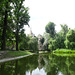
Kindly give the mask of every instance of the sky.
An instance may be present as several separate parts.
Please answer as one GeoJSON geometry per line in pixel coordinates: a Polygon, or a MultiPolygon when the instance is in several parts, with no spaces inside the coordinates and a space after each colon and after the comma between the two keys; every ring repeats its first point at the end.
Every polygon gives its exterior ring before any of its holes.
{"type": "MultiPolygon", "coordinates": [[[[25,0],[24,5],[26,6],[24,7],[29,7],[29,11],[30,19],[29,24],[33,33],[37,36],[39,34],[43,35],[43,34],[45,31],[45,26],[50,22],[54,22],[56,25],[55,30],[56,28],[56,32],[60,31],[61,29],[60,24],[67,24],[69,28],[70,26],[71,29],[75,28],[75,0],[25,0]]],[[[27,31],[25,31],[28,35],[30,31],[30,30],[27,25],[26,27],[25,25],[25,30],[27,31]]]]}

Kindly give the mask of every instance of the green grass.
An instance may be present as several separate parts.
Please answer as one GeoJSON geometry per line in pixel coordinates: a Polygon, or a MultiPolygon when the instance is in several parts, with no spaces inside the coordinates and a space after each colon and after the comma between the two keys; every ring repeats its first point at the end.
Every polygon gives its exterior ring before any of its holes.
{"type": "Polygon", "coordinates": [[[75,50],[65,49],[58,49],[54,51],[53,50],[53,54],[57,55],[58,56],[75,56],[75,50]]]}
{"type": "Polygon", "coordinates": [[[75,53],[75,50],[65,49],[58,49],[54,51],[52,52],[54,53],[75,53]]]}
{"type": "Polygon", "coordinates": [[[17,56],[21,56],[31,54],[31,52],[25,51],[11,51],[7,53],[10,55],[17,56]]]}
{"type": "Polygon", "coordinates": [[[30,54],[33,54],[31,52],[27,51],[8,51],[7,53],[2,55],[1,57],[0,55],[0,59],[7,58],[15,57],[22,56],[30,54]]]}
{"type": "Polygon", "coordinates": [[[54,55],[61,56],[66,56],[75,57],[75,53],[54,53],[54,55]]]}

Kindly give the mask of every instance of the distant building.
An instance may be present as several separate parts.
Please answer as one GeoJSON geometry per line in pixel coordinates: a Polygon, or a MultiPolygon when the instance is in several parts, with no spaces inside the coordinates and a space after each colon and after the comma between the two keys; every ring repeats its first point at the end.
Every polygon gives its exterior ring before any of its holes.
{"type": "Polygon", "coordinates": [[[42,35],[39,34],[38,37],[38,48],[39,50],[43,50],[43,44],[41,43],[42,35]]]}
{"type": "Polygon", "coordinates": [[[35,37],[35,35],[33,33],[31,29],[30,28],[30,32],[29,36],[35,37]]]}

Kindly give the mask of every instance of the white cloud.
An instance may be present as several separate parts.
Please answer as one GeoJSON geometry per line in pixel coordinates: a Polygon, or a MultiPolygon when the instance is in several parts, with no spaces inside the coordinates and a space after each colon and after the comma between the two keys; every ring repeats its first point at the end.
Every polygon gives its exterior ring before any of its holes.
{"type": "Polygon", "coordinates": [[[29,23],[31,27],[34,34],[38,35],[39,34],[43,34],[44,30],[45,32],[45,27],[48,22],[50,21],[55,23],[56,25],[56,30],[59,31],[60,29],[60,24],[67,24],[69,27],[74,28],[75,28],[75,0],[27,0],[24,2],[26,3],[24,4],[30,8],[29,13],[30,17],[31,15],[30,22],[29,23]]]}
{"type": "MultiPolygon", "coordinates": [[[[37,67],[36,69],[32,71],[32,75],[42,75],[40,74],[45,75],[46,75],[46,73],[43,68],[39,70],[37,67]]],[[[26,75],[30,75],[30,72],[26,72],[26,75]]]]}

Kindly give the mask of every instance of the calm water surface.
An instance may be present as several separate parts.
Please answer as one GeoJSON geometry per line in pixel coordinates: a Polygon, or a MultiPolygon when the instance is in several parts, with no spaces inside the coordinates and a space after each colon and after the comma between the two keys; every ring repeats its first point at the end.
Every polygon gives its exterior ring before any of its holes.
{"type": "Polygon", "coordinates": [[[3,63],[0,63],[0,75],[75,75],[75,57],[73,56],[58,56],[50,54],[37,54],[39,55],[34,55],[30,56],[17,60],[7,62],[3,63]]]}

